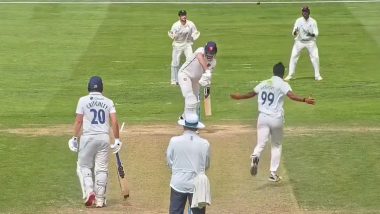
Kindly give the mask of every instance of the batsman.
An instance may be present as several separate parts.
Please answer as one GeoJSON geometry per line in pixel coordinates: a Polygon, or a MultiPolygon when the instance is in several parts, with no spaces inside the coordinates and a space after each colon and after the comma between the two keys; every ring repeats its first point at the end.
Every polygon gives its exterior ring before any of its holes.
{"type": "Polygon", "coordinates": [[[88,87],[89,94],[80,98],[77,105],[76,112],[76,117],[74,125],[74,134],[68,143],[70,150],[74,152],[78,152],[77,171],[82,190],[84,202],[85,206],[90,207],[95,206],[99,208],[106,206],[106,191],[108,176],[108,171],[109,153],[110,147],[114,154],[121,149],[122,143],[119,138],[119,129],[115,106],[113,101],[102,95],[103,89],[103,83],[101,77],[94,76],[89,80],[88,87]],[[111,124],[115,142],[110,144],[110,126],[111,124]],[[79,134],[82,128],[82,134],[78,145],[79,134]],[[95,183],[93,179],[95,177],[95,183]]]}
{"type": "MultiPolygon", "coordinates": [[[[216,65],[216,61],[215,57],[217,52],[217,46],[215,42],[210,41],[203,47],[201,47],[196,50],[191,57],[189,57],[185,63],[181,67],[178,74],[181,91],[185,101],[184,113],[182,115],[185,115],[185,113],[196,113],[200,114],[199,109],[199,96],[200,86],[205,87],[205,92],[210,94],[210,90],[212,75],[216,65]]],[[[185,119],[181,115],[179,119],[185,119]]],[[[207,97],[207,94],[204,95],[207,97]]]]}

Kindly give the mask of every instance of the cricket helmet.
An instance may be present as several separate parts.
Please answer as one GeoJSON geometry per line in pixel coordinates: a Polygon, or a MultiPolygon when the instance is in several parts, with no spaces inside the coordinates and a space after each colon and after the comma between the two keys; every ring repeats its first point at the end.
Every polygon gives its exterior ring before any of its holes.
{"type": "Polygon", "coordinates": [[[217,47],[215,42],[210,41],[208,42],[207,42],[204,48],[205,52],[205,55],[208,57],[212,57],[216,55],[217,51],[217,47]]]}
{"type": "Polygon", "coordinates": [[[103,92],[103,86],[102,79],[98,76],[94,76],[90,78],[88,85],[88,91],[91,92],[103,92]]]}
{"type": "Polygon", "coordinates": [[[187,14],[186,10],[181,10],[178,12],[178,16],[186,16],[187,14]]]}

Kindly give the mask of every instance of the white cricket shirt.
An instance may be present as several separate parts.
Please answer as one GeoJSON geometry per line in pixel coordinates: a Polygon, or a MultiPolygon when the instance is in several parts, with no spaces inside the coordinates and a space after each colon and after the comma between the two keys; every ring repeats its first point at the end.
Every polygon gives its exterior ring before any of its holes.
{"type": "Polygon", "coordinates": [[[77,114],[83,114],[83,135],[107,134],[109,133],[110,127],[110,113],[116,113],[116,110],[113,101],[109,99],[104,96],[99,92],[90,92],[89,95],[82,97],[79,99],[76,111],[77,114]]]}
{"type": "Polygon", "coordinates": [[[292,33],[293,33],[294,36],[294,32],[298,29],[298,33],[296,37],[295,36],[295,40],[302,41],[315,41],[317,36],[319,35],[318,27],[317,26],[317,22],[311,17],[310,16],[307,20],[303,17],[301,17],[297,19],[294,25],[292,33]],[[307,33],[315,34],[315,37],[307,36],[307,33]]]}
{"type": "Polygon", "coordinates": [[[193,40],[191,36],[192,34],[193,33],[197,31],[197,29],[195,25],[192,21],[188,20],[186,22],[183,26],[179,19],[178,21],[173,24],[170,31],[171,32],[176,35],[173,41],[172,45],[175,46],[182,46],[186,44],[190,44],[191,45],[193,44],[193,40]]]}
{"type": "MultiPolygon", "coordinates": [[[[179,70],[179,72],[184,72],[193,80],[199,80],[204,72],[203,68],[197,58],[197,55],[198,53],[205,54],[204,47],[200,47],[195,51],[194,52],[191,57],[189,57],[179,70]]],[[[208,68],[212,73],[214,70],[216,65],[216,61],[215,57],[211,60],[213,61],[209,61],[205,60],[208,62],[208,68]]]]}
{"type": "Polygon", "coordinates": [[[167,154],[167,163],[172,172],[170,186],[176,191],[184,193],[193,193],[194,189],[194,179],[199,172],[205,172],[205,170],[209,168],[210,164],[210,146],[208,141],[200,137],[194,132],[189,130],[185,130],[183,134],[184,135],[172,137],[168,146],[166,156],[167,154]]]}
{"type": "Polygon", "coordinates": [[[259,112],[269,115],[273,117],[284,117],[284,112],[283,108],[284,98],[288,92],[292,90],[289,84],[279,77],[273,76],[271,79],[265,80],[260,83],[254,88],[254,92],[257,93],[258,108],[259,112]]]}

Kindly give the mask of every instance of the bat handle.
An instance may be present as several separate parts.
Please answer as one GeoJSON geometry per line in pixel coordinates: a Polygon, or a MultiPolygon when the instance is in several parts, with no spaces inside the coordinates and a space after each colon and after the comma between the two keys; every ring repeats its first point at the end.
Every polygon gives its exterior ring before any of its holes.
{"type": "Polygon", "coordinates": [[[121,162],[120,157],[118,151],[116,154],[116,157],[118,165],[121,165],[121,162]]]}
{"type": "Polygon", "coordinates": [[[118,171],[121,178],[124,178],[125,175],[121,160],[120,159],[119,153],[116,153],[117,164],[118,166],[118,171]]]}

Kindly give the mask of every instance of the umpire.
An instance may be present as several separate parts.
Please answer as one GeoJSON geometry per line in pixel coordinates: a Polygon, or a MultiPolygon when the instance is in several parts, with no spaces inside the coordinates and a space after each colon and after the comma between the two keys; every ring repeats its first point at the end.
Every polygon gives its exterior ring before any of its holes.
{"type": "MultiPolygon", "coordinates": [[[[198,114],[193,113],[191,114],[185,114],[185,119],[177,122],[184,127],[184,133],[179,136],[175,136],[171,138],[167,151],[167,163],[172,172],[170,184],[171,188],[170,203],[169,214],[183,214],[187,199],[191,205],[194,191],[194,180],[197,175],[206,171],[210,165],[210,146],[208,141],[200,137],[196,132],[197,130],[205,127],[203,123],[199,122],[198,114]]],[[[196,207],[191,209],[193,214],[204,214],[206,210],[206,207],[200,208],[196,207]]]]}

